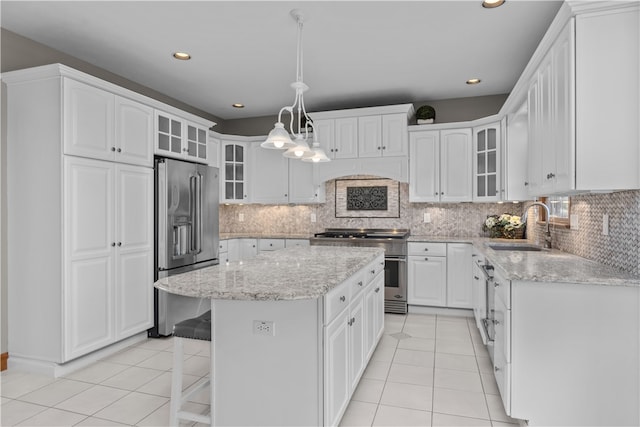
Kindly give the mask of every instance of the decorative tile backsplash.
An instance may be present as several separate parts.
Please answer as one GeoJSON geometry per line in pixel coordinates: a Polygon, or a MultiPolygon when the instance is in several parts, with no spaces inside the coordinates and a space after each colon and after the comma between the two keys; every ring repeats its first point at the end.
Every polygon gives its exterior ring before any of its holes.
{"type": "MultiPolygon", "coordinates": [[[[481,226],[488,215],[506,213],[522,215],[523,204],[473,203],[408,203],[408,184],[400,182],[400,218],[336,218],[335,193],[335,181],[328,181],[326,185],[326,203],[319,205],[299,205],[295,206],[281,205],[220,205],[220,233],[313,234],[328,228],[409,228],[412,235],[427,235],[437,237],[475,237],[486,236],[481,226]],[[425,212],[429,214],[431,223],[423,222],[425,212]],[[239,213],[244,214],[244,222],[239,221],[239,213]],[[315,214],[316,222],[311,222],[311,214],[315,214]]],[[[591,194],[571,197],[571,213],[578,216],[578,230],[552,227],[553,247],[571,253],[608,265],[633,274],[640,274],[640,191],[627,191],[607,194],[591,194]],[[602,235],[602,215],[609,214],[609,236],[602,235]]],[[[528,239],[538,243],[543,241],[544,225],[537,224],[528,231],[528,239]]],[[[533,208],[529,218],[535,218],[533,208]]]]}
{"type": "MultiPolygon", "coordinates": [[[[558,227],[551,227],[552,241],[552,247],[596,261],[633,274],[640,274],[640,191],[624,191],[605,194],[590,194],[571,197],[571,215],[577,215],[578,229],[570,229],[558,227]],[[609,235],[603,235],[603,214],[609,215],[609,235]]],[[[546,226],[538,223],[530,232],[529,240],[542,241],[546,226]]]]}

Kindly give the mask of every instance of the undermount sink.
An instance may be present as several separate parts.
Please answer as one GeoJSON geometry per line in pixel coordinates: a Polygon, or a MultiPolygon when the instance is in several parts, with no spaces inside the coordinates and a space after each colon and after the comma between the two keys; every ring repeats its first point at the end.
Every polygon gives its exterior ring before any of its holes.
{"type": "Polygon", "coordinates": [[[530,244],[508,243],[488,243],[485,245],[494,250],[503,251],[542,251],[543,249],[542,247],[530,244]]]}

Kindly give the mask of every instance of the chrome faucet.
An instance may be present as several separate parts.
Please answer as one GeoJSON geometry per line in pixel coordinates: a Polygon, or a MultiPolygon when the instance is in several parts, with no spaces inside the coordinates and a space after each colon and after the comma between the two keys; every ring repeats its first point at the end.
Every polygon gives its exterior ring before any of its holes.
{"type": "Polygon", "coordinates": [[[545,235],[544,248],[551,249],[551,244],[550,221],[550,212],[549,207],[545,204],[541,202],[534,202],[525,208],[522,218],[522,222],[526,225],[527,221],[528,211],[531,207],[536,206],[542,206],[546,211],[546,231],[545,235]]]}

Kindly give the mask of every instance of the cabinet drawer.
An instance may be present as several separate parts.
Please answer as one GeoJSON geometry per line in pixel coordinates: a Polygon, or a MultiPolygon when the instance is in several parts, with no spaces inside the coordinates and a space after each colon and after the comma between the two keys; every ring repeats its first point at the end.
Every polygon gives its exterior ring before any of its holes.
{"type": "Polygon", "coordinates": [[[494,354],[501,353],[508,364],[511,360],[510,348],[511,350],[511,336],[510,325],[511,311],[506,308],[503,301],[496,295],[495,303],[494,320],[495,339],[494,344],[494,354]]]}
{"type": "Polygon", "coordinates": [[[290,247],[303,247],[310,246],[310,241],[307,239],[286,239],[285,242],[285,247],[289,248],[290,247]]]}
{"type": "Polygon", "coordinates": [[[352,277],[333,289],[324,296],[324,324],[327,325],[341,312],[350,305],[350,298],[351,288],[354,277],[352,277]]]}
{"type": "Polygon", "coordinates": [[[442,256],[446,256],[447,249],[446,248],[446,243],[439,243],[417,242],[408,242],[408,255],[419,255],[442,256]]]}
{"type": "Polygon", "coordinates": [[[259,242],[259,250],[262,251],[270,251],[275,250],[282,249],[285,247],[285,243],[284,239],[260,239],[259,242]]]}
{"type": "Polygon", "coordinates": [[[383,256],[379,256],[381,257],[377,258],[363,269],[365,282],[364,284],[365,286],[373,280],[380,272],[384,270],[385,265],[385,261],[383,256]]]}
{"type": "Polygon", "coordinates": [[[364,289],[371,283],[372,276],[369,265],[361,270],[352,277],[350,288],[351,290],[350,296],[352,300],[364,289]]]}
{"type": "Polygon", "coordinates": [[[494,355],[494,374],[505,411],[507,415],[511,415],[510,398],[511,364],[507,362],[502,354],[498,353],[494,355]]]}
{"type": "Polygon", "coordinates": [[[511,292],[511,281],[505,279],[498,273],[494,271],[494,277],[493,281],[495,296],[501,299],[505,305],[507,309],[511,309],[511,300],[510,296],[511,292]]]}
{"type": "Polygon", "coordinates": [[[221,253],[228,252],[228,244],[227,240],[220,240],[219,245],[219,253],[221,253]]]}

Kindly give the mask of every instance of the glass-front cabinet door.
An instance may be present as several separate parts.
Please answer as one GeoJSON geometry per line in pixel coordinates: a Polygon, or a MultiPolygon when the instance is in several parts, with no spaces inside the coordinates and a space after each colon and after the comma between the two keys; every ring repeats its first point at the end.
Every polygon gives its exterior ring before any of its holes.
{"type": "Polygon", "coordinates": [[[241,203],[247,201],[246,157],[247,147],[244,143],[232,142],[224,142],[222,148],[223,162],[222,196],[223,202],[230,203],[241,203]]]}
{"type": "Polygon", "coordinates": [[[182,155],[182,122],[179,118],[171,116],[172,115],[157,112],[156,115],[157,134],[156,147],[156,152],[160,152],[166,154],[175,156],[182,155]]]}
{"type": "Polygon", "coordinates": [[[501,201],[500,157],[500,123],[493,123],[488,125],[482,126],[474,129],[474,171],[473,194],[473,201],[501,201]]]}

